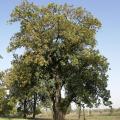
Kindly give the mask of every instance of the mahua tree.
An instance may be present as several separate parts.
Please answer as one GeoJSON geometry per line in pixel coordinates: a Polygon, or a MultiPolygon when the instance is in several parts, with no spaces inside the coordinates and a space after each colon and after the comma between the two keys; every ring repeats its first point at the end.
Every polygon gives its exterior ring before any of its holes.
{"type": "Polygon", "coordinates": [[[24,62],[28,63],[30,62],[37,63],[40,68],[39,70],[42,74],[42,78],[44,82],[44,86],[47,90],[49,94],[50,100],[52,101],[53,109],[53,120],[64,120],[67,109],[72,101],[78,103],[80,101],[89,106],[99,103],[102,99],[105,105],[108,105],[110,96],[109,90],[107,90],[107,83],[108,77],[107,73],[108,69],[108,63],[106,58],[100,54],[96,47],[96,41],[95,37],[97,30],[102,26],[98,19],[84,9],[80,7],[76,8],[72,6],[66,4],[62,5],[58,5],[51,3],[46,7],[40,7],[32,3],[25,1],[15,8],[12,13],[10,22],[20,22],[20,31],[15,34],[11,39],[10,44],[7,51],[12,51],[22,47],[25,50],[23,54],[24,58],[24,62]],[[62,88],[66,89],[65,90],[65,95],[63,99],[61,96],[62,88]]]}

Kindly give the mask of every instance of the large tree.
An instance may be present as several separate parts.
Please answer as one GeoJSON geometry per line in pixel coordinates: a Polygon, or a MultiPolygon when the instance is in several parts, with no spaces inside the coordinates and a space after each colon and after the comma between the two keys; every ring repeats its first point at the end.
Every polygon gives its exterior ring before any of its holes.
{"type": "Polygon", "coordinates": [[[49,98],[50,96],[53,106],[53,120],[64,120],[67,109],[72,101],[79,103],[79,101],[83,102],[84,104],[91,105],[98,103],[102,100],[106,106],[111,95],[107,89],[107,85],[108,75],[106,74],[108,70],[108,63],[106,58],[100,54],[98,50],[96,50],[96,42],[95,35],[97,31],[101,26],[101,24],[97,18],[96,18],[84,9],[80,7],[75,8],[66,4],[64,5],[57,5],[53,3],[50,4],[46,7],[40,7],[32,3],[25,1],[14,9],[12,13],[10,22],[20,22],[20,31],[15,34],[11,39],[10,44],[8,48],[8,52],[9,51],[15,50],[22,47],[25,50],[23,54],[24,58],[24,62],[28,63],[30,62],[37,63],[40,69],[39,69],[42,74],[42,78],[44,82],[44,85],[49,93],[49,98]],[[65,90],[65,95],[63,99],[61,96],[62,88],[66,89],[65,90]]]}

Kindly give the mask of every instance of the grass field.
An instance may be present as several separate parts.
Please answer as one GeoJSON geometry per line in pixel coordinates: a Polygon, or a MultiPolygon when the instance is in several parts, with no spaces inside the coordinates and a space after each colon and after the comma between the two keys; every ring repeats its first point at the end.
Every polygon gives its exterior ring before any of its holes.
{"type": "MultiPolygon", "coordinates": [[[[32,120],[34,119],[26,119],[14,118],[0,118],[0,120],[32,120]]],[[[36,118],[35,120],[50,120],[52,119],[46,118],[36,118]]]]}
{"type": "Polygon", "coordinates": [[[100,117],[94,116],[96,117],[91,117],[86,120],[120,120],[120,116],[98,116],[100,117]]]}
{"type": "MultiPolygon", "coordinates": [[[[86,120],[120,120],[120,110],[115,110],[111,113],[113,114],[110,114],[109,110],[104,110],[100,111],[101,110],[97,111],[92,111],[91,114],[91,116],[88,111],[85,112],[86,116],[86,120]]],[[[46,111],[48,112],[43,112],[43,113],[37,116],[36,115],[37,119],[35,120],[52,120],[51,117],[52,119],[51,115],[52,116],[51,112],[50,112],[46,111]]],[[[72,112],[66,115],[66,120],[78,120],[78,113],[76,112],[72,112]]],[[[24,120],[26,119],[12,118],[0,118],[0,120],[24,120]]],[[[79,120],[84,120],[83,117],[83,113],[81,113],[81,119],[79,120]]],[[[27,120],[31,120],[33,119],[29,119],[27,120]]]]}
{"type": "MultiPolygon", "coordinates": [[[[92,116],[90,117],[86,117],[86,120],[120,120],[120,116],[92,116]]],[[[68,120],[77,120],[77,118],[68,118],[68,120]]],[[[84,120],[82,116],[81,119],[82,120],[84,120]]]]}
{"type": "MultiPolygon", "coordinates": [[[[88,117],[87,115],[86,120],[120,120],[120,116],[94,116],[88,117]]],[[[24,119],[10,118],[9,118],[0,118],[0,120],[26,120],[24,119]]],[[[71,117],[67,117],[66,120],[77,120],[77,118],[75,117],[69,118],[71,117]]],[[[35,120],[51,120],[48,118],[40,118],[42,119],[38,118],[35,120]]],[[[81,120],[83,120],[83,117],[81,117],[81,120]]]]}

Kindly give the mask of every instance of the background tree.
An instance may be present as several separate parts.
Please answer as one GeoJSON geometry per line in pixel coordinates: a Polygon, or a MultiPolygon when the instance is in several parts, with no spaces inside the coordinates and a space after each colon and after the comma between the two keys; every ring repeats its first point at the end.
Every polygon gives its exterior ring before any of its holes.
{"type": "Polygon", "coordinates": [[[5,91],[5,87],[2,79],[3,75],[3,72],[0,72],[0,114],[4,113],[3,112],[2,105],[6,94],[5,91]]]}
{"type": "Polygon", "coordinates": [[[12,102],[12,100],[9,95],[9,92],[6,86],[4,79],[4,75],[5,73],[4,72],[0,72],[0,114],[1,116],[5,116],[14,115],[16,112],[15,104],[12,102]]]}
{"type": "Polygon", "coordinates": [[[36,113],[36,109],[38,101],[44,101],[43,98],[44,96],[46,99],[45,94],[45,89],[41,88],[41,83],[39,82],[43,82],[39,80],[40,78],[38,70],[39,70],[36,64],[28,63],[26,64],[24,61],[24,56],[22,56],[14,55],[14,60],[12,62],[12,68],[6,71],[6,73],[4,77],[4,82],[5,80],[7,88],[9,91],[9,95],[12,98],[16,99],[16,102],[14,103],[18,104],[19,103],[18,111],[23,113],[24,118],[26,118],[27,114],[31,113],[33,114],[33,118],[35,118],[36,113]]]}
{"type": "Polygon", "coordinates": [[[63,120],[70,104],[73,101],[77,103],[80,100],[85,104],[89,106],[98,103],[102,100],[105,105],[108,105],[108,101],[110,97],[110,93],[107,89],[107,81],[108,75],[107,77],[108,66],[107,59],[99,53],[96,49],[96,44],[95,35],[97,30],[101,27],[101,23],[92,15],[84,9],[80,7],[75,8],[66,4],[64,5],[57,5],[53,3],[50,4],[46,7],[40,7],[32,3],[25,1],[14,9],[12,13],[10,22],[20,22],[20,32],[17,33],[11,38],[10,45],[8,48],[8,52],[22,47],[25,49],[24,56],[24,61],[27,63],[34,62],[32,63],[37,63],[40,69],[39,70],[42,74],[42,81],[44,81],[44,86],[48,92],[52,102],[53,106],[53,120],[63,120]],[[65,98],[61,98],[61,91],[63,87],[65,90],[65,98]]]}

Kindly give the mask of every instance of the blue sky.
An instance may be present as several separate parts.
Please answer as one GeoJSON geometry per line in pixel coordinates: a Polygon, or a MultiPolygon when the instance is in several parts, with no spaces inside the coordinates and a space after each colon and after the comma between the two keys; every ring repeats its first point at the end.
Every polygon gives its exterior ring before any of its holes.
{"type": "MultiPolygon", "coordinates": [[[[67,3],[71,5],[77,6],[81,6],[85,8],[89,11],[95,16],[102,22],[102,27],[98,32],[96,36],[96,38],[98,42],[98,47],[102,54],[108,58],[108,62],[110,63],[110,67],[111,69],[109,72],[109,78],[108,87],[111,91],[111,94],[113,103],[113,107],[120,107],[120,93],[119,95],[120,87],[119,73],[120,61],[120,53],[119,55],[120,49],[120,13],[119,15],[120,7],[120,0],[28,0],[34,2],[40,5],[47,5],[49,2],[53,2],[61,4],[67,3]]],[[[1,59],[0,62],[0,69],[3,70],[9,67],[10,67],[10,62],[12,59],[12,53],[8,53],[6,52],[6,48],[8,45],[11,37],[15,32],[19,30],[19,26],[17,24],[9,25],[7,22],[8,19],[9,21],[11,11],[16,5],[20,3],[20,0],[1,0],[0,7],[0,53],[3,57],[2,61],[1,59]]]]}

